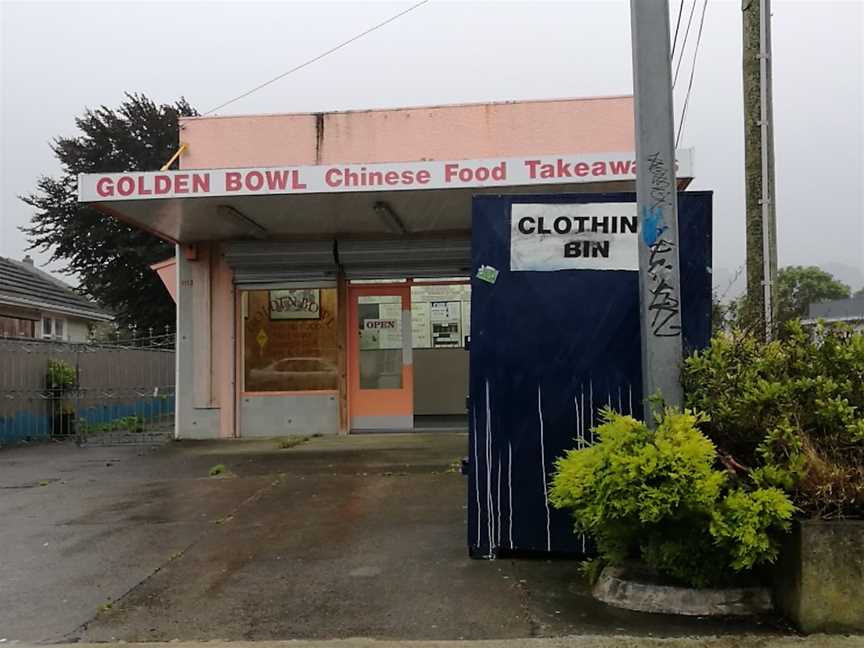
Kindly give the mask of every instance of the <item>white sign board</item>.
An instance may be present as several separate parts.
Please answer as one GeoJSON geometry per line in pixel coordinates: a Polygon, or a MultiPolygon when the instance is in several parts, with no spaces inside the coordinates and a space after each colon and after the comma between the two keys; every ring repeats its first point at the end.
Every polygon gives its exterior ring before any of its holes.
{"type": "Polygon", "coordinates": [[[628,203],[542,204],[513,204],[511,213],[510,270],[515,271],[600,270],[615,270],[638,271],[638,223],[636,202],[628,203]]]}
{"type": "MultiPolygon", "coordinates": [[[[84,174],[78,175],[78,201],[84,203],[154,199],[357,192],[521,186],[636,180],[636,166],[633,152],[619,152],[477,159],[473,160],[439,160],[407,162],[214,169],[195,169],[172,171],[84,174]]],[[[679,177],[693,178],[693,149],[677,151],[677,172],[679,177]]]]}
{"type": "Polygon", "coordinates": [[[427,348],[431,347],[430,317],[430,306],[429,302],[412,302],[411,312],[412,318],[412,344],[414,348],[427,348]]]}
{"type": "Polygon", "coordinates": [[[401,320],[383,319],[366,319],[363,323],[363,328],[361,332],[361,342],[360,346],[361,350],[387,349],[401,349],[402,345],[401,324],[401,320]]]}

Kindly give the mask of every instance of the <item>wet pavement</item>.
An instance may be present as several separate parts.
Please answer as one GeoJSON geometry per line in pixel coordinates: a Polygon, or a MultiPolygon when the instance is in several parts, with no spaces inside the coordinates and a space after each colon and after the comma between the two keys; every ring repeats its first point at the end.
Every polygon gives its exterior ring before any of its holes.
{"type": "Polygon", "coordinates": [[[534,559],[470,560],[465,544],[465,480],[452,466],[468,452],[465,434],[435,433],[317,438],[289,449],[279,449],[277,441],[183,442],[156,448],[107,448],[49,445],[0,451],[0,639],[39,641],[130,641],[371,638],[447,640],[604,635],[674,636],[784,633],[784,629],[769,619],[761,623],[679,618],[619,611],[593,601],[579,575],[577,561],[534,559]],[[208,477],[211,466],[225,465],[220,477],[208,477]]]}

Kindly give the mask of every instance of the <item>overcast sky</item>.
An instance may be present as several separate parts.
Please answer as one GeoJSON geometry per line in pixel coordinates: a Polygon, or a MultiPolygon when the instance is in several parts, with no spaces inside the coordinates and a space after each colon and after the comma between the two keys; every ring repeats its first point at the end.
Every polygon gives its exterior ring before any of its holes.
{"type": "MultiPolygon", "coordinates": [[[[75,135],[73,120],[85,107],[118,106],[125,91],[142,92],[158,102],[170,102],[182,95],[203,112],[323,51],[414,3],[107,2],[0,2],[0,188],[0,255],[21,258],[28,243],[17,228],[30,220],[30,209],[15,197],[33,189],[39,175],[59,172],[48,144],[55,135],[75,135]]],[[[318,111],[484,101],[628,94],[632,92],[628,2],[450,2],[434,0],[331,56],[228,107],[222,114],[318,111]]],[[[861,2],[773,0],[776,175],[780,265],[816,263],[858,287],[864,283],[864,77],[862,43],[864,16],[861,2]]],[[[709,0],[682,146],[696,148],[696,179],[691,188],[714,190],[714,262],[716,283],[722,286],[744,261],[744,204],[740,0],[709,0]]],[[[687,79],[702,1],[698,1],[681,74],[687,79]]],[[[679,81],[675,99],[679,115],[686,83],[679,81]]],[[[684,24],[693,0],[684,0],[684,24]]],[[[672,16],[677,15],[678,0],[670,0],[672,16]]]]}

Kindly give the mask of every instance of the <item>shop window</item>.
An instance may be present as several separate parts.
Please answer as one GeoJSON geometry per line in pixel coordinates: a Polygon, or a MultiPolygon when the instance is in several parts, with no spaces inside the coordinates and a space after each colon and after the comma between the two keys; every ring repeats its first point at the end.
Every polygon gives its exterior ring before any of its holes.
{"type": "Polygon", "coordinates": [[[447,284],[445,285],[414,285],[411,290],[412,332],[412,343],[414,349],[437,348],[463,348],[465,337],[470,335],[470,284],[447,284]]]}
{"type": "Polygon", "coordinates": [[[335,288],[304,288],[298,289],[253,290],[241,292],[244,343],[243,356],[244,392],[257,392],[323,391],[338,389],[338,365],[337,292],[335,288]]]}

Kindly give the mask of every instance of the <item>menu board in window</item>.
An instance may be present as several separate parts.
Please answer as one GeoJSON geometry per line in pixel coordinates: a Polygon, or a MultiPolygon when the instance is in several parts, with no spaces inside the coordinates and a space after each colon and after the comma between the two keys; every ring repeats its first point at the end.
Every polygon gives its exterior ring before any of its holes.
{"type": "Polygon", "coordinates": [[[432,347],[431,340],[430,307],[429,302],[420,302],[414,301],[412,304],[412,341],[413,348],[428,348],[432,347]]]}
{"type": "Polygon", "coordinates": [[[461,333],[461,302],[456,301],[430,303],[430,314],[432,334],[432,348],[458,348],[462,346],[461,333]]]}

